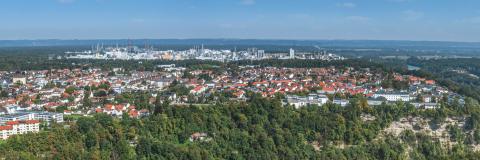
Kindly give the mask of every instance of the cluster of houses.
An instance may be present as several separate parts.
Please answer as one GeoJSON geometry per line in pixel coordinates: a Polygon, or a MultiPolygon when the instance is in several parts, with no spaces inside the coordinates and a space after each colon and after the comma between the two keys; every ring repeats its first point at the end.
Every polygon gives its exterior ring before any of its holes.
{"type": "Polygon", "coordinates": [[[352,68],[348,68],[344,70],[340,70],[333,67],[321,68],[287,68],[265,67],[250,67],[242,66],[240,72],[226,72],[222,74],[214,74],[208,70],[199,70],[191,71],[190,74],[195,75],[205,74],[213,78],[208,81],[196,78],[190,79],[179,79],[179,82],[191,87],[190,93],[196,95],[203,95],[216,92],[227,92],[232,93],[233,98],[244,98],[246,93],[250,91],[256,93],[258,93],[265,97],[273,97],[277,94],[284,94],[302,92],[319,91],[323,93],[333,94],[338,92],[352,94],[352,95],[360,93],[364,94],[371,93],[377,90],[376,86],[381,82],[382,75],[372,74],[366,70],[356,71],[352,68]]]}
{"type": "Polygon", "coordinates": [[[128,114],[129,117],[134,118],[138,118],[148,116],[150,112],[146,109],[137,110],[136,106],[128,104],[115,104],[117,105],[111,104],[106,104],[102,109],[101,107],[95,108],[95,112],[98,113],[103,113],[114,116],[120,117],[124,114],[128,114]]]}
{"type": "MultiPolygon", "coordinates": [[[[94,104],[93,108],[102,107],[99,102],[102,102],[106,100],[113,101],[115,96],[124,92],[147,91],[157,91],[169,85],[174,79],[180,75],[183,68],[171,69],[167,71],[143,72],[132,71],[127,73],[120,68],[116,68],[112,71],[108,71],[99,69],[58,69],[35,71],[13,72],[0,72],[0,78],[2,95],[0,98],[0,106],[16,105],[27,110],[46,111],[58,111],[57,108],[65,108],[65,114],[78,114],[74,111],[81,109],[85,111],[79,114],[86,114],[85,110],[89,110],[92,108],[83,108],[86,98],[94,104]],[[94,88],[90,90],[85,88],[94,88]]],[[[142,111],[131,110],[131,114],[135,116],[137,111],[142,115],[142,111]]]]}
{"type": "Polygon", "coordinates": [[[2,134],[8,136],[25,132],[15,132],[10,129],[19,128],[15,125],[7,125],[14,121],[19,122],[19,125],[24,125],[23,122],[39,121],[48,125],[52,122],[61,123],[64,121],[64,115],[78,114],[85,115],[97,112],[102,112],[114,116],[121,116],[124,112],[133,118],[138,118],[149,115],[149,111],[144,109],[138,109],[134,106],[129,104],[120,104],[110,107],[101,103],[106,100],[114,101],[115,96],[123,92],[146,91],[150,90],[155,91],[159,90],[170,84],[176,76],[181,74],[182,68],[174,69],[169,69],[169,71],[143,72],[134,71],[127,73],[120,68],[115,68],[114,72],[97,69],[60,69],[14,72],[0,71],[0,126],[2,126],[2,134]],[[87,98],[92,104],[90,108],[82,108],[87,98]],[[89,90],[85,88],[95,88],[95,90],[89,90]]]}
{"type": "MultiPolygon", "coordinates": [[[[397,90],[390,88],[383,88],[381,87],[372,93],[368,92],[368,88],[363,90],[367,92],[359,92],[368,98],[368,105],[373,106],[380,105],[384,103],[394,103],[400,101],[409,103],[414,106],[418,108],[429,109],[436,109],[439,105],[438,101],[444,97],[446,97],[449,103],[455,99],[459,100],[459,104],[464,104],[463,97],[440,86],[436,85],[435,80],[426,80],[426,79],[413,76],[406,76],[396,75],[395,78],[398,81],[407,81],[409,85],[408,89],[402,90],[397,90]]],[[[302,96],[290,95],[286,97],[286,103],[294,106],[297,108],[310,105],[322,105],[330,101],[325,94],[325,92],[319,91],[317,92],[323,94],[311,94],[307,96],[302,96]]],[[[343,106],[345,106],[349,103],[342,103],[342,101],[345,102],[345,100],[339,99],[334,99],[330,102],[343,106]]]]}
{"type": "MultiPolygon", "coordinates": [[[[256,93],[264,97],[274,97],[279,94],[286,95],[285,104],[292,105],[297,108],[310,105],[322,105],[329,102],[345,107],[349,102],[348,97],[360,94],[368,98],[368,104],[372,106],[400,101],[408,102],[419,108],[436,108],[439,100],[446,98],[450,101],[455,99],[462,103],[464,98],[436,84],[434,80],[408,75],[393,74],[393,80],[409,84],[407,89],[397,90],[390,88],[383,88],[382,84],[387,77],[384,73],[374,72],[367,68],[358,69],[329,67],[317,68],[287,68],[248,66],[240,66],[235,70],[225,70],[220,73],[212,70],[190,70],[172,65],[161,65],[154,71],[126,71],[121,68],[106,70],[92,68],[88,69],[61,69],[15,72],[0,71],[0,124],[3,137],[23,132],[13,132],[12,128],[23,128],[19,125],[29,125],[37,121],[49,123],[53,121],[58,122],[63,122],[63,115],[80,114],[104,113],[110,115],[120,117],[126,114],[133,118],[148,116],[151,111],[144,109],[140,109],[130,103],[120,103],[115,101],[116,96],[123,93],[142,92],[152,93],[148,103],[153,103],[157,93],[161,93],[163,99],[168,99],[176,103],[190,102],[194,99],[215,95],[214,93],[225,93],[232,99],[246,99],[247,92],[256,93]],[[173,83],[184,85],[188,92],[181,95],[165,92],[173,83]],[[83,107],[89,102],[88,108],[83,107]],[[12,122],[17,122],[14,126],[12,122]]],[[[204,135],[194,135],[192,139],[196,139],[204,135]]]]}
{"type": "MultiPolygon", "coordinates": [[[[408,75],[393,74],[394,80],[408,84],[408,88],[400,90],[396,90],[392,88],[383,88],[382,83],[387,77],[381,73],[372,72],[367,68],[356,70],[353,68],[345,68],[339,69],[334,67],[318,68],[286,68],[264,67],[243,67],[239,72],[233,73],[226,72],[220,75],[214,74],[208,70],[201,70],[191,71],[190,74],[195,75],[206,74],[210,76],[213,80],[207,81],[198,78],[185,80],[180,78],[180,82],[192,87],[190,93],[196,96],[208,95],[215,92],[227,92],[232,93],[233,98],[244,98],[246,93],[249,91],[260,94],[265,97],[273,97],[277,94],[281,94],[288,95],[285,100],[290,104],[299,107],[311,104],[324,104],[328,101],[327,94],[335,95],[339,94],[345,97],[360,94],[366,96],[369,100],[369,105],[373,106],[382,104],[384,102],[391,103],[399,101],[409,102],[414,105],[420,108],[436,108],[440,99],[445,96],[450,100],[456,97],[462,101],[463,97],[455,93],[451,92],[447,89],[436,84],[434,80],[408,75]],[[307,96],[294,96],[298,93],[315,93],[307,96]]],[[[339,97],[329,100],[333,103],[344,106],[348,104],[348,99],[339,97]]]]}

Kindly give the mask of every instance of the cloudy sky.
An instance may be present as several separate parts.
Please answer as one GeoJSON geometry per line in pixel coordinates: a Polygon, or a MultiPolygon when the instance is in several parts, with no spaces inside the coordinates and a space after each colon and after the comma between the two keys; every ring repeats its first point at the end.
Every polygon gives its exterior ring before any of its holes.
{"type": "Polygon", "coordinates": [[[445,41],[480,41],[480,0],[474,0],[1,0],[0,5],[0,39],[77,39],[156,38],[239,38],[268,39],[364,39],[387,40],[422,40],[445,41]]]}

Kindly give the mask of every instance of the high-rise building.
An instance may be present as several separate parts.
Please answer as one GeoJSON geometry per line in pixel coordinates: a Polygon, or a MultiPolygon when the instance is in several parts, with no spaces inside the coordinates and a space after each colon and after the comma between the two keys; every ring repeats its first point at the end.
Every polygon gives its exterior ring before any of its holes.
{"type": "Polygon", "coordinates": [[[295,53],[294,49],[290,48],[289,57],[290,59],[294,59],[295,57],[295,53]]]}
{"type": "Polygon", "coordinates": [[[247,48],[247,52],[252,55],[255,56],[257,55],[258,49],[256,48],[247,48]]]}
{"type": "Polygon", "coordinates": [[[264,50],[258,50],[257,53],[257,58],[262,59],[260,58],[264,58],[265,54],[264,56],[265,52],[264,50]]]}

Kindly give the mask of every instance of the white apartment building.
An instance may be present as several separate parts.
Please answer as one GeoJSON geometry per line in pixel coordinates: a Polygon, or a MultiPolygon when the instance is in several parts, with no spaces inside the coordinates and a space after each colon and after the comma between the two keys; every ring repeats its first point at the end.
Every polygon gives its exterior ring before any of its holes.
{"type": "Polygon", "coordinates": [[[5,115],[0,116],[0,125],[2,125],[6,123],[6,122],[13,121],[18,121],[31,120],[35,119],[35,114],[33,113],[20,112],[22,113],[18,113],[5,115]]]}
{"type": "Polygon", "coordinates": [[[1,115],[0,118],[0,125],[5,124],[10,121],[19,121],[34,120],[38,120],[48,123],[46,124],[50,124],[50,122],[63,123],[63,113],[45,112],[25,112],[21,111],[23,112],[16,112],[15,114],[1,115]]]}
{"type": "Polygon", "coordinates": [[[401,92],[396,93],[392,93],[378,92],[373,95],[373,99],[374,97],[375,99],[381,97],[385,98],[388,101],[402,101],[407,102],[415,98],[416,97],[412,97],[407,93],[399,93],[401,92]]]}
{"type": "Polygon", "coordinates": [[[40,121],[36,120],[27,120],[23,121],[8,121],[5,126],[0,126],[0,138],[3,140],[7,139],[11,136],[14,135],[30,133],[35,133],[39,132],[40,128],[39,127],[40,121]]]}
{"type": "Polygon", "coordinates": [[[320,106],[328,102],[328,97],[325,95],[309,94],[311,95],[305,96],[307,97],[297,96],[287,96],[286,99],[288,104],[292,105],[296,108],[299,109],[297,108],[303,107],[309,105],[316,105],[320,106]]]}

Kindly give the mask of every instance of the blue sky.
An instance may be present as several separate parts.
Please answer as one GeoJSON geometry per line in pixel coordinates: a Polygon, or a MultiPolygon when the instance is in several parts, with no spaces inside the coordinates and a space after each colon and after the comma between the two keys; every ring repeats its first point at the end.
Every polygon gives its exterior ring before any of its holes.
{"type": "Polygon", "coordinates": [[[480,41],[480,0],[474,0],[1,0],[0,5],[0,39],[69,39],[164,38],[243,38],[266,39],[363,39],[386,40],[423,40],[446,41],[480,41]]]}

